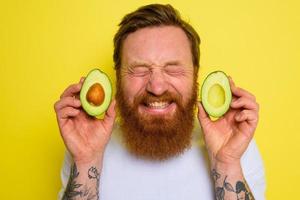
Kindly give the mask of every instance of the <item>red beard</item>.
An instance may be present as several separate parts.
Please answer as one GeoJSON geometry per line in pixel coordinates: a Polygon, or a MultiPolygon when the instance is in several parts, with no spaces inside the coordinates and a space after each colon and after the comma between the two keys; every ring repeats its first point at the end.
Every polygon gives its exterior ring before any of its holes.
{"type": "Polygon", "coordinates": [[[122,88],[118,82],[116,87],[118,88],[116,96],[117,103],[121,118],[121,123],[122,135],[127,148],[134,155],[145,159],[156,160],[164,160],[181,154],[191,146],[192,131],[194,124],[194,112],[197,101],[197,96],[198,86],[195,80],[194,82],[191,95],[184,106],[181,96],[173,94],[167,91],[162,96],[155,96],[145,91],[142,95],[135,97],[133,104],[131,106],[130,104],[125,96],[122,88]],[[171,102],[176,104],[176,108],[175,112],[166,114],[169,116],[159,115],[154,115],[140,114],[137,108],[141,105],[147,105],[147,103],[156,101],[159,102],[171,102]]]}

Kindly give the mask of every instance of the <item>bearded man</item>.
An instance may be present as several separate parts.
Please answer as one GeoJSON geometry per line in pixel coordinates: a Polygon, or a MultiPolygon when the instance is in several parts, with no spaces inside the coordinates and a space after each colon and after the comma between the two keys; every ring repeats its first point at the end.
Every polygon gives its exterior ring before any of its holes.
{"type": "Polygon", "coordinates": [[[262,162],[256,146],[252,139],[258,122],[258,106],[254,96],[245,90],[235,86],[230,77],[230,85],[233,96],[233,100],[227,113],[216,121],[212,121],[205,112],[201,103],[197,101],[198,87],[199,51],[200,39],[196,31],[186,22],[182,20],[178,12],[170,5],[151,4],[143,7],[125,16],[119,25],[119,29],[114,38],[114,59],[117,81],[117,90],[115,99],[111,103],[105,115],[102,120],[90,117],[82,110],[80,102],[77,97],[82,85],[84,78],[78,83],[70,86],[63,92],[59,101],[55,102],[55,109],[62,138],[68,150],[62,171],[62,180],[63,186],[58,199],[96,199],[111,200],[128,199],[132,200],[139,199],[174,199],[204,200],[215,199],[264,199],[265,182],[262,162]],[[115,123],[116,109],[120,115],[119,120],[115,123]],[[198,120],[193,118],[198,107],[198,120]]]}

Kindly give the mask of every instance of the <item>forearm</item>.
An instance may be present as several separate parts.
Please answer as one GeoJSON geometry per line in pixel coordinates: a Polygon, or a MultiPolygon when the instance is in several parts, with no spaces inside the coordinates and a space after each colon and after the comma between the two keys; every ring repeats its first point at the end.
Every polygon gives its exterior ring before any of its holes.
{"type": "Polygon", "coordinates": [[[71,168],[71,171],[69,179],[64,195],[62,199],[65,200],[81,200],[85,199],[94,200],[99,200],[99,190],[100,174],[102,167],[102,160],[96,160],[91,162],[83,164],[75,161],[71,168]]]}
{"type": "Polygon", "coordinates": [[[239,163],[228,165],[217,163],[216,163],[212,165],[211,170],[212,176],[214,180],[215,184],[215,196],[217,200],[254,200],[254,198],[250,190],[244,177],[240,163],[239,163]]]}

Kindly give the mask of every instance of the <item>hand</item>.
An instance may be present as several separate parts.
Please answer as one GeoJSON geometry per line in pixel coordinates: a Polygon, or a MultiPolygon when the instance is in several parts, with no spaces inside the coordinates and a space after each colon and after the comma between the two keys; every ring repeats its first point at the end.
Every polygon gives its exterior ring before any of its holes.
{"type": "Polygon", "coordinates": [[[201,103],[198,104],[198,118],[201,125],[204,134],[204,138],[211,162],[215,163],[215,162],[227,164],[238,163],[240,162],[240,159],[247,148],[254,134],[258,121],[258,116],[259,106],[256,102],[255,97],[251,94],[243,89],[236,87],[234,83],[230,77],[230,85],[233,96],[229,111],[223,116],[216,121],[212,121],[208,116],[203,107],[201,103]]]}
{"type": "Polygon", "coordinates": [[[76,84],[71,85],[65,90],[61,96],[59,101],[56,102],[54,106],[61,135],[67,148],[71,154],[75,162],[86,163],[91,162],[98,159],[103,156],[104,150],[106,145],[109,141],[113,126],[116,114],[114,109],[115,105],[115,100],[113,100],[108,109],[105,115],[103,120],[98,119],[94,117],[88,116],[85,112],[81,107],[80,99],[79,101],[78,97],[83,83],[84,78],[81,78],[80,82],[76,84]]]}

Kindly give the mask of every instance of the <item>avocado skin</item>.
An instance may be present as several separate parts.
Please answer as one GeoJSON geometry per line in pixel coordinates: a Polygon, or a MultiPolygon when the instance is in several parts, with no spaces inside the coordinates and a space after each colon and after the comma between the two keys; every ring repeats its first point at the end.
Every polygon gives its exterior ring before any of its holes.
{"type": "MultiPolygon", "coordinates": [[[[204,108],[204,109],[209,116],[216,118],[218,118],[222,116],[229,110],[231,101],[232,99],[232,94],[228,77],[225,72],[218,70],[216,71],[214,71],[208,74],[206,78],[205,78],[201,87],[201,93],[200,91],[202,104],[204,108]],[[225,101],[221,108],[216,111],[213,107],[209,105],[207,97],[207,94],[208,90],[205,90],[206,82],[210,79],[217,74],[222,74],[222,79],[226,80],[225,83],[226,81],[225,88],[223,84],[220,84],[222,87],[224,91],[225,101]]],[[[219,83],[221,82],[217,81],[213,83],[219,83]]],[[[208,85],[210,86],[214,85],[212,84],[208,85]]]]}
{"type": "Polygon", "coordinates": [[[93,116],[99,116],[105,112],[109,106],[112,98],[112,85],[111,81],[106,73],[97,68],[95,68],[88,73],[83,83],[80,93],[80,99],[82,107],[88,115],[93,116]],[[90,87],[96,83],[97,83],[101,84],[104,90],[105,96],[104,100],[102,104],[98,106],[92,105],[87,101],[86,96],[87,93],[90,87]]]}

